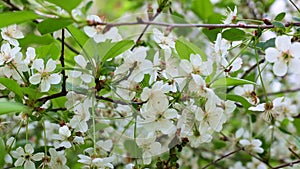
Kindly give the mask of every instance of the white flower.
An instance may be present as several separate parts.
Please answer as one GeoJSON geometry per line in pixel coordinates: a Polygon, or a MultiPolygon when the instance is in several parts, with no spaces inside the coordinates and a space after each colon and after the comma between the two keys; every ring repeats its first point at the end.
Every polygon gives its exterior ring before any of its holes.
{"type": "Polygon", "coordinates": [[[95,157],[95,155],[93,155],[93,148],[88,148],[83,152],[87,152],[89,156],[81,154],[78,155],[79,158],[78,162],[84,164],[83,167],[84,168],[93,168],[95,167],[101,169],[110,168],[114,168],[114,166],[110,163],[113,162],[115,158],[114,156],[101,158],[99,157],[95,157]]]}
{"type": "Polygon", "coordinates": [[[207,76],[211,74],[213,70],[212,63],[213,65],[213,62],[209,60],[207,61],[202,61],[202,59],[200,55],[198,54],[191,54],[190,57],[190,62],[187,60],[182,60],[180,64],[180,66],[187,74],[191,74],[192,73],[207,76]]]}
{"type": "Polygon", "coordinates": [[[69,169],[68,165],[67,167],[66,164],[67,160],[63,151],[57,152],[54,148],[50,148],[49,151],[51,158],[49,165],[50,165],[51,169],[69,169]]]}
{"type": "Polygon", "coordinates": [[[54,144],[55,148],[63,147],[68,148],[70,148],[72,146],[69,140],[69,138],[71,135],[71,131],[70,131],[68,126],[65,125],[59,128],[59,135],[57,135],[57,134],[53,136],[53,138],[60,141],[60,143],[56,144],[54,144]]]}
{"type": "Polygon", "coordinates": [[[86,99],[83,103],[76,103],[74,108],[73,110],[75,114],[70,121],[70,123],[71,127],[77,131],[86,132],[88,129],[87,121],[90,119],[90,115],[89,108],[91,107],[91,103],[90,99],[86,99]]]}
{"type": "Polygon", "coordinates": [[[152,36],[155,42],[159,44],[159,45],[162,49],[166,50],[171,53],[171,48],[175,49],[175,39],[171,33],[168,34],[168,36],[165,36],[162,32],[155,28],[153,30],[153,36],[152,36]]]}
{"type": "Polygon", "coordinates": [[[120,75],[122,78],[131,72],[129,79],[130,80],[137,82],[141,82],[143,79],[145,74],[150,73],[153,67],[153,66],[152,62],[146,59],[147,53],[147,48],[141,47],[139,48],[137,48],[133,51],[128,51],[124,59],[124,63],[117,68],[115,72],[115,76],[120,75]]]}
{"type": "Polygon", "coordinates": [[[25,169],[34,169],[36,168],[34,162],[31,161],[40,161],[44,157],[44,153],[38,153],[33,155],[34,150],[32,146],[30,144],[26,144],[24,149],[21,147],[19,147],[15,150],[17,151],[12,151],[11,153],[14,158],[18,158],[17,159],[14,164],[16,167],[23,166],[24,166],[25,169]]]}
{"type": "Polygon", "coordinates": [[[32,65],[34,60],[36,56],[36,53],[34,48],[30,47],[28,47],[26,53],[26,58],[24,59],[24,63],[27,65],[32,65]]]}
{"type": "Polygon", "coordinates": [[[243,146],[244,146],[245,149],[250,152],[263,153],[264,151],[264,149],[260,147],[262,144],[262,142],[258,139],[254,139],[250,140],[246,139],[243,139],[238,142],[243,146]]]}
{"type": "Polygon", "coordinates": [[[255,104],[255,105],[259,103],[259,99],[256,95],[254,88],[254,87],[255,86],[247,84],[249,85],[246,85],[242,86],[244,87],[238,86],[234,89],[234,93],[241,96],[245,97],[251,104],[255,104]]]}
{"type": "Polygon", "coordinates": [[[11,62],[16,55],[21,55],[20,51],[21,49],[20,47],[16,47],[12,48],[11,47],[8,43],[4,43],[1,47],[0,56],[0,65],[6,64],[11,62]]]}
{"type": "Polygon", "coordinates": [[[92,81],[93,77],[91,74],[83,72],[87,70],[87,67],[88,63],[82,55],[78,55],[74,57],[75,62],[81,67],[79,68],[83,70],[82,71],[74,70],[69,73],[71,77],[77,78],[79,77],[86,83],[90,83],[92,81]]]}
{"type": "Polygon", "coordinates": [[[158,155],[161,151],[161,145],[160,143],[155,141],[156,137],[149,137],[147,138],[136,138],[136,142],[139,147],[142,148],[143,152],[142,156],[144,164],[150,164],[152,160],[152,156],[158,155]]]}
{"type": "Polygon", "coordinates": [[[276,48],[271,47],[266,49],[266,55],[265,57],[268,62],[274,63],[273,67],[273,71],[275,75],[280,76],[284,76],[288,71],[288,66],[290,71],[291,72],[296,73],[300,73],[300,43],[296,42],[294,43],[291,42],[291,37],[284,35],[280,36],[278,36],[275,40],[275,44],[276,48]]]}
{"type": "Polygon", "coordinates": [[[234,21],[236,19],[237,15],[237,8],[236,5],[233,11],[229,8],[228,9],[227,16],[225,20],[222,22],[225,24],[231,24],[233,20],[234,21]]]}
{"type": "Polygon", "coordinates": [[[108,139],[110,140],[104,140],[106,141],[101,140],[97,141],[96,144],[98,147],[106,151],[111,151],[112,147],[113,147],[113,143],[112,140],[108,139]]]}
{"type": "Polygon", "coordinates": [[[46,68],[44,68],[44,60],[42,59],[38,59],[33,62],[32,68],[36,69],[38,72],[33,75],[29,78],[29,80],[31,84],[36,84],[41,83],[41,92],[46,92],[50,90],[51,84],[57,84],[60,82],[61,78],[62,77],[58,74],[57,73],[51,74],[55,69],[56,67],[56,63],[54,60],[50,59],[48,61],[46,65],[46,68]]]}
{"type": "MultiPolygon", "coordinates": [[[[91,26],[85,26],[84,28],[84,32],[90,37],[94,39],[96,43],[103,42],[107,40],[107,39],[111,39],[113,43],[114,42],[119,41],[121,40],[121,36],[118,32],[118,29],[115,27],[112,28],[107,31],[108,32],[103,33],[105,26],[101,25],[98,25],[93,27],[91,26]]],[[[104,22],[96,15],[89,15],[87,18],[88,21],[95,22],[104,22]]]]}
{"type": "Polygon", "coordinates": [[[19,42],[15,39],[19,39],[24,38],[24,36],[21,31],[17,30],[17,25],[13,25],[3,28],[1,28],[1,35],[3,39],[8,41],[11,45],[15,46],[19,46],[19,42]]]}

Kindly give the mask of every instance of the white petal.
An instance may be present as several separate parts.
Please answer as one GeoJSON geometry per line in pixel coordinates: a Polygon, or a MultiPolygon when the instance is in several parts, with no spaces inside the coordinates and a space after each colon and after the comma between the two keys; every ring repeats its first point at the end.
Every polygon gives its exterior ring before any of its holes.
{"type": "Polygon", "coordinates": [[[25,152],[30,153],[28,154],[32,154],[34,151],[34,150],[31,144],[26,144],[25,147],[25,152]]]}
{"type": "Polygon", "coordinates": [[[36,168],[34,163],[32,161],[28,160],[26,162],[25,160],[24,169],[35,169],[36,168]]]}
{"type": "Polygon", "coordinates": [[[276,38],[275,42],[276,48],[280,50],[282,52],[286,52],[290,49],[291,45],[291,38],[290,36],[282,35],[284,36],[280,36],[276,38]]]}
{"type": "Polygon", "coordinates": [[[260,104],[255,107],[250,107],[249,110],[254,111],[264,111],[265,110],[264,105],[265,107],[265,103],[261,104],[260,104]]]}
{"type": "Polygon", "coordinates": [[[95,42],[98,43],[103,42],[107,39],[106,36],[100,33],[97,33],[94,37],[95,42]]]}
{"type": "Polygon", "coordinates": [[[46,65],[45,71],[47,72],[51,72],[54,71],[56,67],[56,63],[53,59],[49,59],[46,65]]]}
{"type": "Polygon", "coordinates": [[[44,69],[44,60],[42,59],[36,59],[33,63],[32,68],[34,68],[40,72],[42,72],[44,69]]]}
{"type": "Polygon", "coordinates": [[[300,74],[300,59],[296,58],[295,58],[291,60],[289,64],[289,68],[290,72],[298,74],[300,74]]]}
{"type": "Polygon", "coordinates": [[[273,48],[267,48],[266,51],[266,55],[265,57],[267,61],[272,63],[278,60],[276,59],[279,57],[280,57],[281,54],[277,49],[273,48]]]}
{"type": "Polygon", "coordinates": [[[86,83],[90,83],[92,80],[93,76],[92,76],[88,74],[82,74],[81,79],[86,83]]]}
{"type": "Polygon", "coordinates": [[[244,146],[246,146],[250,145],[250,144],[249,140],[243,139],[239,141],[240,144],[244,146]]]}
{"type": "Polygon", "coordinates": [[[48,78],[48,82],[52,84],[56,84],[60,83],[61,79],[61,76],[59,74],[55,73],[56,74],[51,74],[48,78]]]}
{"type": "Polygon", "coordinates": [[[22,166],[25,160],[23,157],[22,158],[18,158],[15,162],[14,164],[17,168],[17,166],[22,166]]]}
{"type": "Polygon", "coordinates": [[[32,84],[36,84],[40,83],[41,79],[41,74],[37,73],[35,74],[29,78],[30,83],[32,84]]]}
{"type": "Polygon", "coordinates": [[[188,74],[192,73],[193,69],[192,64],[187,60],[182,60],[180,63],[180,67],[188,74]]]}
{"type": "Polygon", "coordinates": [[[293,43],[290,49],[290,54],[295,57],[298,58],[300,58],[300,43],[296,42],[297,43],[293,43]]]}
{"type": "Polygon", "coordinates": [[[34,154],[32,157],[32,158],[34,161],[38,161],[42,160],[43,156],[44,158],[44,153],[36,153],[38,154],[34,154]]]}
{"type": "Polygon", "coordinates": [[[274,63],[273,70],[274,74],[278,76],[284,76],[287,72],[287,68],[288,70],[287,64],[282,60],[278,60],[278,61],[274,63]]]}
{"type": "Polygon", "coordinates": [[[257,147],[261,146],[262,144],[263,143],[259,140],[257,139],[253,139],[255,140],[252,140],[252,144],[257,147]]]}
{"type": "Polygon", "coordinates": [[[74,70],[73,70],[69,72],[69,75],[72,77],[77,78],[82,75],[82,72],[74,70]]]}
{"type": "Polygon", "coordinates": [[[49,91],[50,87],[51,87],[49,81],[45,79],[42,79],[41,82],[41,92],[45,92],[49,91]]]}
{"type": "Polygon", "coordinates": [[[86,60],[85,59],[82,55],[78,55],[74,57],[75,62],[79,65],[84,69],[86,68],[87,64],[86,60]]]}
{"type": "Polygon", "coordinates": [[[91,38],[95,36],[96,34],[97,33],[95,28],[88,26],[86,26],[83,28],[85,33],[90,37],[91,37],[91,38]]]}

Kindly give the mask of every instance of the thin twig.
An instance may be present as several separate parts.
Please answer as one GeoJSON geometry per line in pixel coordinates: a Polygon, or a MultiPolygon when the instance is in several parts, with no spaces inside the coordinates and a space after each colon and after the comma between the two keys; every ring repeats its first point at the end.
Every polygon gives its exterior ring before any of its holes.
{"type": "Polygon", "coordinates": [[[241,148],[239,148],[229,153],[224,155],[217,159],[211,162],[202,168],[203,169],[205,169],[211,165],[212,165],[218,162],[223,159],[228,157],[244,149],[243,148],[242,146],[241,148]]]}
{"type": "Polygon", "coordinates": [[[292,4],[297,10],[300,14],[300,9],[298,7],[293,1],[294,0],[289,0],[292,4]]]}
{"type": "MultiPolygon", "coordinates": [[[[300,90],[300,88],[296,88],[294,89],[289,89],[276,92],[272,92],[265,94],[268,96],[280,94],[290,93],[299,92],[300,90]]],[[[260,98],[262,95],[259,95],[260,98]]]]}
{"type": "Polygon", "coordinates": [[[96,96],[98,95],[94,96],[97,98],[95,99],[103,100],[118,104],[125,105],[135,104],[136,105],[141,105],[145,103],[146,102],[127,102],[119,100],[116,100],[109,98],[101,96],[96,96]]]}
{"type": "Polygon", "coordinates": [[[295,156],[299,159],[300,159],[300,157],[296,152],[292,150],[293,149],[289,147],[288,150],[295,156]]]}
{"type": "MultiPolygon", "coordinates": [[[[135,22],[121,22],[117,23],[101,22],[93,22],[89,23],[89,26],[104,25],[110,27],[130,26],[133,25],[154,25],[158,26],[169,27],[170,29],[177,28],[197,27],[199,28],[199,27],[211,29],[220,28],[235,28],[252,29],[256,29],[260,28],[261,30],[266,29],[271,29],[276,27],[273,25],[265,25],[245,24],[181,24],[171,23],[159,22],[149,21],[145,21],[141,19],[137,19],[139,20],[135,22]]],[[[294,26],[300,26],[300,22],[288,22],[284,24],[285,27],[294,26]]]]}
{"type": "Polygon", "coordinates": [[[294,164],[296,164],[300,163],[300,160],[296,160],[298,161],[295,161],[288,163],[277,166],[272,168],[273,169],[278,169],[286,167],[290,166],[288,167],[293,167],[294,164]]]}
{"type": "Polygon", "coordinates": [[[249,68],[249,69],[244,72],[244,73],[241,77],[241,79],[245,78],[250,72],[258,66],[258,64],[261,64],[265,62],[265,58],[261,59],[258,63],[256,63],[249,68]]]}

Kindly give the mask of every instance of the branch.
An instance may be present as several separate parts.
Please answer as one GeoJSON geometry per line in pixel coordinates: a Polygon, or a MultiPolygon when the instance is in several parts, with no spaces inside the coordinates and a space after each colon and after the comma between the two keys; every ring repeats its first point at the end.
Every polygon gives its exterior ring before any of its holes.
{"type": "Polygon", "coordinates": [[[101,96],[96,96],[98,95],[94,96],[97,98],[95,99],[103,100],[118,104],[125,105],[135,104],[136,105],[141,105],[145,103],[146,102],[127,102],[119,100],[116,100],[109,98],[101,96]]]}
{"type": "Polygon", "coordinates": [[[205,169],[211,165],[216,163],[223,159],[232,155],[244,149],[242,146],[241,148],[239,148],[229,153],[224,155],[217,159],[211,162],[202,168],[203,169],[205,169]]]}
{"type": "Polygon", "coordinates": [[[300,163],[300,160],[296,160],[298,161],[294,161],[289,163],[283,164],[273,168],[271,169],[279,169],[285,167],[289,167],[287,166],[293,167],[294,164],[300,163]]]}
{"type": "MultiPolygon", "coordinates": [[[[265,25],[245,24],[181,24],[171,23],[159,22],[149,21],[145,21],[139,18],[138,21],[134,22],[121,22],[117,23],[99,22],[88,22],[89,26],[93,26],[102,25],[109,27],[132,26],[130,25],[153,25],[165,27],[169,27],[171,29],[176,28],[180,28],[195,27],[199,28],[199,27],[211,29],[220,28],[234,28],[253,29],[257,29],[259,28],[263,30],[264,29],[271,29],[276,27],[273,25],[265,25]]],[[[293,22],[288,22],[284,24],[285,27],[294,26],[300,26],[300,22],[296,22],[292,23],[293,22]]]]}
{"type": "Polygon", "coordinates": [[[65,31],[66,30],[62,29],[62,33],[61,46],[61,55],[59,60],[60,60],[62,68],[61,73],[63,77],[62,78],[62,88],[60,93],[58,93],[48,96],[38,99],[37,101],[42,101],[40,102],[44,103],[49,100],[60,97],[65,96],[67,94],[66,87],[66,81],[67,77],[65,73],[65,68],[64,70],[65,66],[64,58],[65,46],[64,48],[65,44],[65,31]]]}
{"type": "MultiPolygon", "coordinates": [[[[299,92],[300,90],[300,88],[297,88],[293,89],[289,89],[276,92],[273,92],[267,93],[267,96],[275,95],[279,94],[290,93],[299,92]]],[[[264,95],[259,95],[259,97],[263,96],[264,95]]]]}

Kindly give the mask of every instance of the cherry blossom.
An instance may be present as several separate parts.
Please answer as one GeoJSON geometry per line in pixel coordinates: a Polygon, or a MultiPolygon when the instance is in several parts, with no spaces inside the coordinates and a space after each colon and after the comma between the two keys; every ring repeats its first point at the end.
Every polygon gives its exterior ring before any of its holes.
{"type": "Polygon", "coordinates": [[[40,161],[44,157],[44,153],[39,153],[33,154],[34,152],[34,150],[31,144],[26,144],[24,148],[20,147],[17,148],[16,151],[12,151],[11,153],[13,157],[17,159],[14,164],[16,167],[23,166],[27,169],[34,169],[36,168],[34,162],[32,161],[40,161]]]}
{"type": "Polygon", "coordinates": [[[11,45],[15,46],[19,46],[19,43],[17,39],[21,39],[25,37],[24,36],[22,32],[17,29],[17,25],[13,25],[3,28],[1,28],[1,35],[3,39],[8,41],[11,45]]]}
{"type": "Polygon", "coordinates": [[[46,67],[44,67],[44,60],[42,59],[37,59],[33,62],[32,69],[36,69],[38,72],[32,75],[29,79],[30,83],[33,84],[37,84],[41,83],[41,90],[42,92],[46,92],[50,90],[51,84],[57,84],[60,82],[61,78],[61,76],[57,73],[50,74],[55,70],[56,66],[56,62],[54,60],[50,59],[48,61],[46,65],[46,67]]]}
{"type": "Polygon", "coordinates": [[[245,147],[246,150],[250,152],[261,153],[265,152],[264,151],[264,150],[265,149],[261,148],[262,142],[258,139],[253,139],[249,140],[247,139],[243,139],[239,141],[240,144],[245,147]]]}

